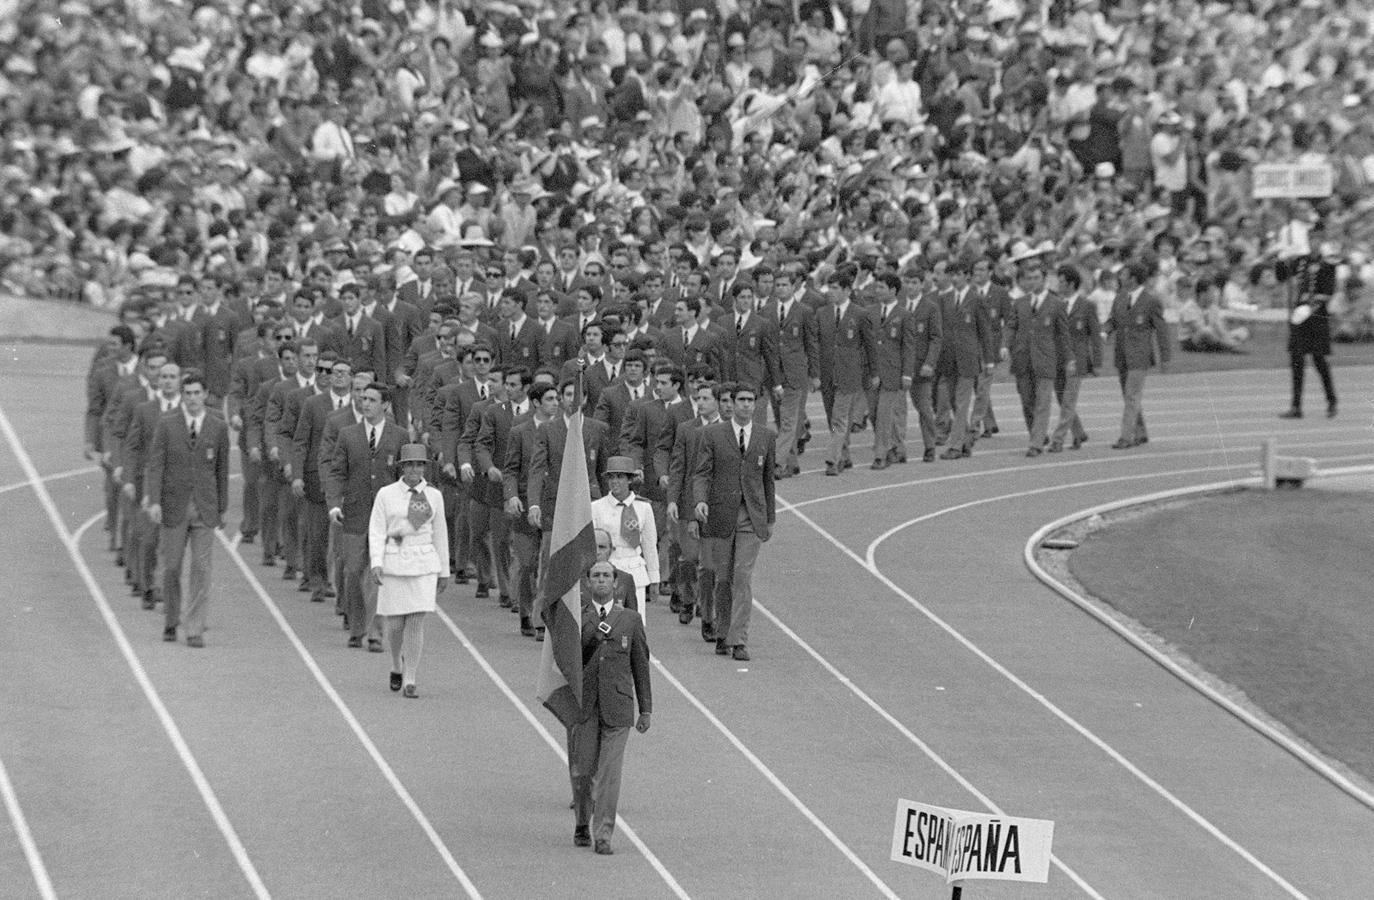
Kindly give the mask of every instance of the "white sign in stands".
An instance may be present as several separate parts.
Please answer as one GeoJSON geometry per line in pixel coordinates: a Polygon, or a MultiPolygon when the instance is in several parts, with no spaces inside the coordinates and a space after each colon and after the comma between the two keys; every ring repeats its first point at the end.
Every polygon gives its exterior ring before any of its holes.
{"type": "Polygon", "coordinates": [[[1274,198],[1287,199],[1328,197],[1334,192],[1334,173],[1332,167],[1325,163],[1302,164],[1298,163],[1267,163],[1254,165],[1252,172],[1252,196],[1257,199],[1274,198]]]}
{"type": "MultiPolygon", "coordinates": [[[[943,876],[947,884],[973,880],[996,880],[1047,883],[1054,823],[1047,820],[1002,816],[946,808],[902,799],[898,801],[893,833],[891,857],[893,861],[929,870],[943,876]]],[[[959,887],[956,883],[954,896],[959,897],[959,887]]]]}

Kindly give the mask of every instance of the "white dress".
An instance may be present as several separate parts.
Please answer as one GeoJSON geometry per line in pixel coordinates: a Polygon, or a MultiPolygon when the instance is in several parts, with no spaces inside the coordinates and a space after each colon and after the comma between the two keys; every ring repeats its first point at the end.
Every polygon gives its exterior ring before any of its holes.
{"type": "Polygon", "coordinates": [[[386,616],[435,611],[437,579],[449,570],[448,540],[443,500],[439,490],[421,480],[415,489],[422,493],[430,508],[429,518],[417,527],[410,522],[411,488],[399,480],[380,489],[375,498],[369,525],[369,542],[370,568],[382,568],[382,577],[377,596],[377,614],[386,616]]]}

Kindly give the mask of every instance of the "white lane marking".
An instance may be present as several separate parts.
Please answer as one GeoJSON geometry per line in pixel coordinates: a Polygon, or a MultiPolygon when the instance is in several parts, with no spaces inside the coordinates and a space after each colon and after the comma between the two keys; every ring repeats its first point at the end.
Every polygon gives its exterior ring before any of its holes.
{"type": "MultiPolygon", "coordinates": [[[[872,493],[947,481],[970,479],[1012,473],[1023,474],[1028,472],[1107,463],[1132,462],[1223,453],[1216,445],[1197,449],[1164,451],[1133,455],[1129,453],[1100,457],[1092,456],[1053,462],[1041,462],[981,470],[971,470],[948,475],[920,478],[902,482],[880,484],[799,501],[787,505],[794,510],[814,505],[872,493]]],[[[1369,438],[1355,440],[1315,442],[1297,442],[1282,444],[1286,448],[1321,446],[1368,446],[1369,438]]],[[[1324,429],[1322,433],[1339,432],[1344,429],[1324,429]]],[[[1268,436],[1269,432],[1255,433],[1268,436]]],[[[1258,452],[1254,458],[1258,465],[1258,452]]]]}
{"type": "MultiPolygon", "coordinates": [[[[877,547],[890,537],[908,527],[965,509],[1046,493],[1137,480],[1197,474],[1228,470],[1228,466],[1213,466],[1162,472],[1143,473],[1024,490],[962,503],[914,518],[883,533],[869,545],[865,557],[861,557],[799,510],[789,507],[790,511],[952,638],[1050,713],[1100,750],[1139,781],[1294,898],[1306,898],[1303,893],[1211,822],[1138,767],[1105,741],[1011,671],[882,572],[873,561],[877,547]]],[[[1245,480],[1239,479],[1227,483],[1240,485],[1245,480]]]]}
{"type": "Polygon", "coordinates": [[[255,896],[263,900],[271,896],[204,773],[197,762],[174,719],[161,698],[119,623],[103,591],[82,555],[71,533],[66,529],[59,511],[4,409],[0,405],[0,428],[25,473],[34,492],[109,630],[121,655],[130,669],[192,780],[255,896]]]}
{"type": "Polygon", "coordinates": [[[659,671],[751,764],[777,790],[815,827],[889,900],[899,900],[898,895],[880,879],[876,873],[847,845],[755,754],[701,701],[656,658],[651,661],[659,671]]]}
{"type": "MultiPolygon", "coordinates": [[[[44,483],[101,471],[99,466],[91,465],[42,476],[39,480],[44,483]]],[[[31,484],[28,479],[23,480],[0,486],[0,494],[6,493],[26,488],[31,484]]]]}
{"type": "MultiPolygon", "coordinates": [[[[1213,484],[1162,491],[1096,505],[1059,518],[1043,526],[1034,533],[1023,548],[1023,561],[1039,580],[1122,638],[1170,673],[1267,738],[1354,799],[1374,810],[1374,794],[1359,786],[1320,757],[1221,693],[1152,645],[1108,612],[1050,574],[1037,560],[1035,551],[1047,536],[1068,525],[1102,513],[1213,490],[1213,484]]],[[[1343,474],[1362,474],[1374,472],[1374,466],[1364,466],[1343,474]]],[[[1356,456],[1327,459],[1369,459],[1374,453],[1356,456]]]]}
{"type": "Polygon", "coordinates": [[[56,900],[57,895],[46,867],[28,824],[12,782],[2,759],[0,759],[0,794],[10,818],[39,893],[43,900],[56,900]]]}
{"type": "MultiPolygon", "coordinates": [[[[886,721],[936,765],[994,814],[1007,815],[995,802],[899,720],[882,706],[768,609],[756,596],[753,606],[862,702],[886,721]]],[[[1052,853],[1050,861],[1086,894],[1098,900],[1103,900],[1103,896],[1057,856],[1052,853]]]]}
{"type": "MultiPolygon", "coordinates": [[[[549,731],[480,652],[473,643],[440,606],[436,606],[436,615],[470,655],[493,683],[566,766],[568,761],[566,750],[549,731]]],[[[623,816],[617,815],[617,827],[645,858],[676,897],[682,900],[691,900],[686,891],[662,862],[632,828],[623,816]]]]}
{"type": "Polygon", "coordinates": [[[220,532],[215,533],[234,563],[325,694],[332,703],[370,757],[389,785],[419,825],[433,847],[469,898],[480,900],[481,896],[476,886],[456,860],[434,827],[323,671],[282,613],[279,607],[231,541],[220,532]]]}

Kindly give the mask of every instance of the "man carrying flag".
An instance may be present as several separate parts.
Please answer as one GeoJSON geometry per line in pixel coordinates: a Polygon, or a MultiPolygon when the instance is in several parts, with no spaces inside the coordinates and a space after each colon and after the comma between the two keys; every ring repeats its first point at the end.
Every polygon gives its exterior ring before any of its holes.
{"type": "Polygon", "coordinates": [[[611,854],[610,837],[614,829],[624,751],[631,723],[642,733],[649,728],[651,705],[648,646],[639,614],[612,604],[615,569],[608,563],[597,563],[586,455],[581,453],[583,417],[579,407],[569,418],[550,539],[550,551],[540,590],[539,615],[547,630],[538,676],[537,697],[569,730],[569,766],[576,816],[575,845],[592,845],[591,820],[595,812],[595,851],[601,855],[611,854]],[[579,582],[587,572],[592,592],[584,607],[579,582]],[[635,721],[630,689],[638,702],[640,716],[635,721]]]}

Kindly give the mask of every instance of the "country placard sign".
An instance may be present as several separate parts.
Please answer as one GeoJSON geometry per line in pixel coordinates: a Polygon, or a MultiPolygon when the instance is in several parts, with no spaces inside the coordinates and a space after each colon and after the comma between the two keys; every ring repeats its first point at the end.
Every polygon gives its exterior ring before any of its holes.
{"type": "Polygon", "coordinates": [[[944,876],[946,883],[974,880],[996,880],[1047,883],[1054,823],[1048,820],[1003,816],[952,809],[902,799],[898,801],[893,834],[891,857],[893,861],[925,869],[944,876]]]}
{"type": "Polygon", "coordinates": [[[1328,197],[1334,192],[1334,175],[1331,165],[1324,163],[1303,164],[1299,163],[1268,163],[1254,165],[1252,172],[1252,195],[1255,199],[1278,198],[1286,199],[1328,197]]]}

